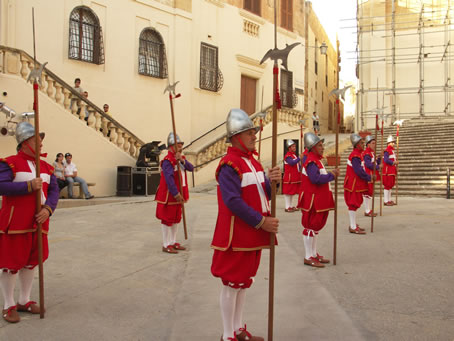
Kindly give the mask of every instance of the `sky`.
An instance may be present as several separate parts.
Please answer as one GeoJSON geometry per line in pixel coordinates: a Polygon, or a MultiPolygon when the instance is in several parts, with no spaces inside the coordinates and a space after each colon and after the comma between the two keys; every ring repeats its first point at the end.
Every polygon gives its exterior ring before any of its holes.
{"type": "Polygon", "coordinates": [[[356,41],[356,19],[356,0],[312,0],[312,6],[319,20],[329,37],[332,45],[336,47],[336,32],[339,38],[341,55],[341,67],[340,80],[345,82],[352,81],[356,82],[355,71],[355,66],[354,53],[356,41]]]}

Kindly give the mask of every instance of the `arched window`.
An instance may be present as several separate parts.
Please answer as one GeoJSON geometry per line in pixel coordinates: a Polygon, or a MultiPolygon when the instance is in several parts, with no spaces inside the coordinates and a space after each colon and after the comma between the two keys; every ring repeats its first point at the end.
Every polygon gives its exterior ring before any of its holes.
{"type": "Polygon", "coordinates": [[[81,6],[73,9],[70,16],[69,31],[69,58],[99,64],[104,64],[104,52],[102,40],[102,30],[97,17],[93,11],[87,7],[81,6]]]}
{"type": "Polygon", "coordinates": [[[159,32],[152,28],[146,28],[140,33],[139,46],[139,74],[160,78],[167,78],[167,66],[165,48],[163,40],[159,32]]]}

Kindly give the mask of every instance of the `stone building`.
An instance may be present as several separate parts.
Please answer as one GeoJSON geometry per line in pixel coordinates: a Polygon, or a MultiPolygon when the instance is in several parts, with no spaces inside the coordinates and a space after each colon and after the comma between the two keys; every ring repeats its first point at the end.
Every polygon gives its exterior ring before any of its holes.
{"type": "MultiPolygon", "coordinates": [[[[174,103],[178,133],[188,146],[186,153],[196,165],[207,165],[225,151],[226,146],[222,136],[225,129],[221,126],[230,108],[242,107],[258,122],[257,113],[272,105],[272,62],[259,64],[267,50],[274,47],[274,10],[270,1],[258,0],[72,0],[50,1],[28,0],[22,1],[0,0],[0,58],[1,102],[5,102],[18,113],[32,111],[32,87],[26,80],[33,66],[32,8],[34,8],[36,44],[36,58],[39,63],[47,62],[40,90],[41,128],[47,132],[44,149],[52,156],[59,152],[71,152],[79,168],[79,174],[88,180],[97,183],[94,193],[99,196],[115,194],[117,165],[134,166],[141,145],[153,141],[165,141],[171,126],[169,99],[164,90],[169,82],[179,81],[176,89],[181,95],[174,103]],[[73,88],[75,78],[81,78],[81,87],[88,92],[88,98],[79,97],[73,88]],[[111,115],[106,115],[102,109],[104,103],[109,103],[111,115]]],[[[302,0],[281,0],[277,9],[277,39],[279,49],[298,41],[303,44],[293,49],[288,62],[288,70],[280,69],[280,91],[283,107],[279,115],[280,139],[299,138],[299,121],[317,111],[321,118],[322,134],[333,128],[329,121],[334,115],[334,100],[328,93],[338,85],[337,50],[331,44],[309,3],[302,0]],[[320,47],[325,42],[328,47],[326,56],[320,53],[320,47]]],[[[15,145],[13,137],[1,137],[0,156],[14,153],[15,145]]],[[[210,167],[198,167],[195,176],[197,184],[213,179],[210,167]]],[[[263,155],[269,155],[269,133],[269,114],[265,119],[263,155]]],[[[0,125],[15,125],[1,113],[0,125]]],[[[305,129],[311,129],[312,121],[306,120],[305,129]]]]}

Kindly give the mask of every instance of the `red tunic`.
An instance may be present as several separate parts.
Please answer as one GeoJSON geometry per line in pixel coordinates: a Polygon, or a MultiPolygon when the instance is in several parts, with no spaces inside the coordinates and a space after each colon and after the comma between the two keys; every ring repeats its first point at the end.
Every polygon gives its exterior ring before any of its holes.
{"type": "MultiPolygon", "coordinates": [[[[255,229],[233,214],[224,203],[219,186],[217,192],[219,213],[211,246],[214,249],[224,251],[231,247],[235,251],[244,251],[259,250],[265,248],[269,248],[270,237],[269,233],[261,229],[255,229]]],[[[261,164],[253,158],[249,159],[242,154],[237,148],[229,148],[227,155],[222,158],[216,171],[216,178],[222,166],[227,165],[233,168],[238,174],[241,180],[241,197],[247,205],[259,212],[264,216],[270,216],[269,199],[266,192],[265,181],[265,175],[261,164]]]]}
{"type": "Polygon", "coordinates": [[[356,211],[362,205],[363,199],[363,194],[368,191],[368,187],[367,182],[360,178],[354,171],[352,164],[352,159],[356,157],[360,159],[363,169],[364,165],[363,157],[361,152],[358,148],[354,148],[347,161],[347,168],[346,175],[344,181],[344,199],[349,209],[356,211]]]}
{"type": "MultiPolygon", "coordinates": [[[[223,284],[236,288],[246,288],[250,287],[257,272],[260,263],[261,249],[270,247],[270,234],[264,230],[249,225],[231,212],[222,199],[222,193],[218,185],[217,193],[218,201],[218,216],[211,246],[214,250],[211,268],[213,276],[221,278],[223,284]]],[[[269,198],[266,192],[265,175],[261,164],[253,158],[248,158],[247,154],[236,148],[230,147],[226,155],[221,160],[216,171],[216,180],[221,168],[226,165],[233,168],[241,180],[241,197],[246,204],[264,216],[270,216],[269,198]]]]}
{"type": "Polygon", "coordinates": [[[299,169],[300,164],[298,163],[292,166],[285,161],[289,157],[294,160],[299,159],[295,153],[288,151],[284,158],[284,172],[282,194],[293,195],[300,193],[301,179],[301,173],[299,169]]]}
{"type": "MultiPolygon", "coordinates": [[[[371,175],[371,180],[368,184],[368,188],[367,195],[371,197],[373,196],[373,183],[372,178],[373,170],[369,169],[368,167],[364,167],[367,174],[371,175]]],[[[369,147],[362,153],[363,158],[363,160],[365,155],[369,155],[372,163],[375,165],[375,154],[373,150],[369,147]]],[[[374,182],[380,182],[380,173],[377,169],[375,172],[376,177],[376,181],[374,182]]]]}
{"type": "MultiPolygon", "coordinates": [[[[385,190],[389,190],[393,188],[395,184],[395,179],[397,172],[397,167],[394,165],[389,165],[385,162],[384,161],[383,168],[383,183],[385,190]]],[[[396,156],[394,153],[394,148],[390,145],[388,145],[385,151],[388,152],[389,158],[390,160],[395,161],[396,161],[396,156]]]]}
{"type": "MultiPolygon", "coordinates": [[[[14,273],[25,267],[32,268],[38,264],[37,229],[37,225],[35,220],[36,208],[36,194],[30,190],[30,193],[24,195],[8,196],[3,196],[2,205],[0,212],[0,269],[6,269],[14,273]]],[[[30,181],[36,177],[35,162],[21,157],[20,153],[0,160],[9,165],[13,173],[13,182],[19,182],[30,181]]],[[[41,201],[43,205],[46,201],[48,188],[50,183],[50,178],[53,172],[53,167],[45,161],[40,160],[40,170],[42,181],[42,196],[41,201]]],[[[43,261],[47,260],[48,256],[48,244],[47,235],[49,228],[49,218],[42,225],[43,261]]]]}
{"type": "MultiPolygon", "coordinates": [[[[319,185],[311,182],[309,177],[306,175],[303,178],[303,183],[304,191],[300,197],[300,201],[298,207],[302,207],[302,224],[304,228],[303,233],[305,235],[312,235],[316,234],[325,226],[329,212],[329,211],[334,209],[334,202],[333,195],[331,191],[329,183],[319,185]]],[[[303,166],[303,173],[307,174],[307,167],[310,163],[314,163],[319,169],[321,174],[328,174],[321,161],[322,157],[310,151],[303,166]]]]}
{"type": "MultiPolygon", "coordinates": [[[[175,198],[170,194],[162,169],[161,171],[161,176],[159,185],[155,197],[155,201],[157,201],[156,216],[164,224],[168,226],[181,222],[181,204],[177,202],[175,198]]],[[[178,188],[178,163],[173,152],[169,150],[167,155],[161,162],[161,168],[163,162],[166,160],[170,162],[174,169],[174,181],[178,188]]],[[[183,193],[182,194],[185,202],[189,201],[189,194],[186,170],[182,170],[181,175],[183,193]]]]}
{"type": "MultiPolygon", "coordinates": [[[[19,196],[3,196],[2,205],[0,212],[0,233],[14,234],[32,232],[36,231],[37,227],[35,219],[36,209],[35,192],[31,192],[27,194],[19,196]]],[[[18,182],[29,181],[35,178],[36,171],[34,161],[25,159],[18,154],[0,160],[7,163],[13,172],[13,182],[18,182]]],[[[42,192],[41,203],[44,204],[47,198],[47,192],[50,181],[50,177],[54,170],[52,166],[43,160],[40,160],[40,175],[43,180],[42,185],[42,192]]],[[[49,227],[49,219],[42,224],[42,231],[47,234],[49,227]]]]}

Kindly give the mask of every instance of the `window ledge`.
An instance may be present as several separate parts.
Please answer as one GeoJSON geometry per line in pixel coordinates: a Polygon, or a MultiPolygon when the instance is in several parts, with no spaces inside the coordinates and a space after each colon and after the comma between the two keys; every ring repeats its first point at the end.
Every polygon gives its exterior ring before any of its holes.
{"type": "Polygon", "coordinates": [[[213,4],[221,8],[224,8],[225,6],[222,0],[205,0],[205,1],[213,4]]]}
{"type": "Polygon", "coordinates": [[[239,14],[243,17],[259,25],[262,25],[266,23],[266,20],[263,18],[249,11],[239,8],[239,14]]]}
{"type": "Polygon", "coordinates": [[[201,91],[200,92],[220,96],[222,95],[222,92],[220,91],[217,92],[209,90],[203,89],[197,86],[193,88],[197,91],[201,91]]]}

